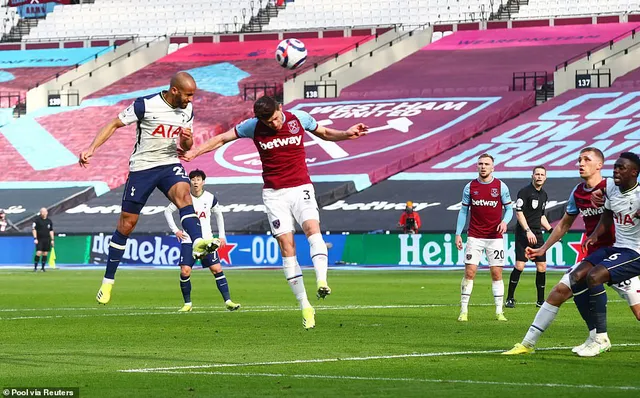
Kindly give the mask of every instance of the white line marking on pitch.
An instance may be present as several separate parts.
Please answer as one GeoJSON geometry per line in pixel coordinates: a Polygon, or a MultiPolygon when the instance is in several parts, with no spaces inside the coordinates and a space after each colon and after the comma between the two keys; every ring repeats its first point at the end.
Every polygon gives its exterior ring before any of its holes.
{"type": "MultiPolygon", "coordinates": [[[[154,372],[193,369],[217,368],[236,367],[265,366],[297,364],[320,363],[352,361],[364,361],[386,359],[418,358],[466,355],[491,354],[500,353],[506,350],[500,350],[459,351],[451,352],[414,353],[408,354],[384,355],[360,357],[332,358],[279,361],[239,363],[229,363],[168,367],[118,370],[119,372],[136,373],[150,373],[154,372]]],[[[552,347],[535,349],[539,351],[563,350],[573,348],[560,346],[558,347],[552,347]]],[[[629,343],[627,344],[615,344],[612,346],[621,347],[631,347],[640,346],[640,343],[629,343]]]]}
{"type": "MultiPolygon", "coordinates": [[[[177,312],[177,307],[150,307],[147,309],[167,309],[172,311],[160,312],[138,311],[145,308],[142,307],[116,308],[112,307],[108,308],[93,307],[81,308],[65,308],[60,310],[67,311],[102,310],[107,312],[105,313],[79,314],[51,315],[16,316],[12,317],[0,317],[0,321],[25,320],[100,317],[135,316],[169,315],[186,316],[193,316],[198,314],[225,313],[230,313],[228,310],[217,307],[194,307],[194,311],[188,314],[181,313],[177,312]],[[135,311],[133,312],[115,312],[117,311],[135,311]]],[[[368,310],[373,309],[412,309],[431,308],[456,307],[460,304],[427,304],[423,305],[359,305],[337,306],[321,306],[315,307],[316,311],[368,310]]],[[[276,312],[299,311],[298,307],[284,307],[265,306],[261,307],[247,307],[238,312],[242,313],[276,312]]],[[[0,311],[10,312],[31,311],[54,311],[59,309],[53,308],[47,309],[5,309],[0,311]]],[[[484,306],[493,306],[496,304],[482,303],[473,305],[477,307],[484,306]]],[[[618,300],[610,302],[622,302],[622,300],[618,300]]],[[[522,304],[534,304],[532,303],[519,303],[522,304]]]]}
{"type": "MultiPolygon", "coordinates": [[[[98,310],[105,311],[129,311],[152,310],[174,310],[180,306],[142,306],[138,307],[96,306],[94,307],[57,307],[45,308],[0,308],[0,312],[16,312],[27,311],[31,312],[44,311],[94,311],[98,310]]],[[[340,310],[363,309],[410,309],[450,307],[458,307],[460,303],[441,303],[442,304],[386,305],[357,305],[335,306],[319,306],[313,307],[317,310],[340,310]]],[[[242,313],[251,311],[256,312],[267,310],[284,311],[296,311],[300,309],[296,306],[251,305],[253,306],[243,307],[242,313]]],[[[204,310],[211,309],[224,313],[229,312],[220,306],[206,305],[201,306],[194,306],[194,310],[204,310]]],[[[479,307],[494,306],[494,303],[474,303],[476,304],[468,304],[473,307],[479,307]]],[[[536,304],[535,302],[517,302],[521,305],[531,305],[536,304]]],[[[609,300],[608,303],[621,303],[627,301],[621,300],[609,300]]]]}
{"type": "Polygon", "coordinates": [[[494,385],[522,387],[568,388],[591,389],[630,390],[635,391],[640,390],[640,387],[634,386],[605,386],[599,385],[546,383],[505,382],[472,380],[425,379],[413,378],[370,377],[354,376],[342,376],[299,374],[256,373],[218,372],[194,372],[160,371],[153,373],[164,374],[215,375],[220,376],[259,377],[268,377],[281,378],[288,377],[292,378],[311,379],[347,380],[366,381],[390,381],[413,382],[436,383],[469,384],[494,385]]]}

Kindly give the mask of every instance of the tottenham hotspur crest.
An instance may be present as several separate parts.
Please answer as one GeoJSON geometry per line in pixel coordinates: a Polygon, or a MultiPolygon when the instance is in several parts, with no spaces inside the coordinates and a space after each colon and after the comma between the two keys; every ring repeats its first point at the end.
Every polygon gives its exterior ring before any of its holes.
{"type": "Polygon", "coordinates": [[[299,123],[295,120],[292,120],[287,123],[289,130],[291,134],[296,134],[300,131],[300,127],[299,123]]]}

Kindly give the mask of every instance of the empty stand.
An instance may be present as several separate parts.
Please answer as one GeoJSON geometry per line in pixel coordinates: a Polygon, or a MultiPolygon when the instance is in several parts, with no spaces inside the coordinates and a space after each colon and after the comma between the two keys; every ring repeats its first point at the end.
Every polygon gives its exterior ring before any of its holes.
{"type": "Polygon", "coordinates": [[[286,4],[286,9],[279,12],[278,17],[271,21],[263,30],[279,30],[349,26],[367,26],[392,24],[421,25],[429,22],[446,21],[458,21],[487,19],[492,12],[497,12],[501,1],[481,0],[462,0],[458,1],[444,0],[400,0],[396,1],[372,0],[365,0],[358,2],[346,2],[338,0],[296,0],[286,4]]]}
{"type": "Polygon", "coordinates": [[[636,24],[607,24],[598,25],[524,28],[514,29],[500,29],[480,31],[461,31],[443,38],[388,68],[344,89],[341,95],[345,98],[379,97],[381,95],[393,95],[402,96],[494,93],[509,91],[513,84],[513,72],[547,72],[551,81],[556,65],[571,57],[582,53],[623,33],[632,29],[636,24]]]}
{"type": "MultiPolygon", "coordinates": [[[[196,114],[194,131],[198,142],[229,128],[252,113],[252,102],[243,100],[244,86],[248,84],[281,84],[288,71],[277,64],[273,58],[272,50],[276,47],[278,40],[239,43],[197,44],[184,48],[90,96],[78,107],[44,108],[15,120],[0,128],[0,144],[5,149],[0,154],[0,159],[7,167],[0,181],[55,181],[60,182],[87,181],[102,182],[113,188],[124,183],[128,169],[128,161],[135,139],[135,126],[130,126],[118,131],[111,141],[96,154],[90,168],[82,169],[77,166],[77,154],[89,144],[101,125],[108,122],[137,97],[157,92],[166,87],[171,75],[183,69],[193,74],[199,87],[194,104],[196,114]]],[[[362,37],[355,38],[305,39],[310,51],[309,62],[313,62],[352,44],[362,37]]]]}
{"type": "Polygon", "coordinates": [[[640,10],[640,2],[636,0],[531,0],[525,5],[521,5],[519,11],[515,16],[521,18],[544,17],[578,15],[601,14],[607,14],[634,11],[640,10]]]}
{"type": "Polygon", "coordinates": [[[125,35],[156,36],[170,34],[217,33],[237,31],[260,11],[260,2],[255,0],[239,0],[230,2],[221,0],[117,0],[113,1],[99,0],[92,4],[72,5],[59,5],[34,29],[24,39],[60,38],[65,37],[87,37],[125,35]]]}
{"type": "Polygon", "coordinates": [[[18,103],[25,103],[27,90],[44,81],[55,78],[56,74],[62,73],[77,64],[81,64],[108,49],[108,47],[91,47],[85,48],[34,50],[22,50],[0,51],[0,108],[14,107],[18,103]],[[6,102],[4,98],[10,94],[12,99],[6,102]],[[19,101],[14,101],[17,96],[21,97],[19,101]]]}
{"type": "Polygon", "coordinates": [[[603,150],[606,160],[602,175],[611,175],[613,164],[620,153],[626,151],[638,152],[640,140],[631,117],[637,113],[640,92],[630,90],[598,89],[574,89],[526,112],[514,119],[459,146],[453,151],[446,152],[425,163],[407,171],[407,178],[472,179],[476,173],[476,162],[479,155],[486,152],[495,157],[496,176],[500,178],[525,178],[531,175],[532,168],[537,165],[545,165],[550,178],[566,178],[567,195],[579,178],[576,160],[581,148],[593,146],[603,150]]]}
{"type": "Polygon", "coordinates": [[[612,87],[624,89],[634,89],[640,87],[640,67],[616,79],[612,85],[612,87]]]}

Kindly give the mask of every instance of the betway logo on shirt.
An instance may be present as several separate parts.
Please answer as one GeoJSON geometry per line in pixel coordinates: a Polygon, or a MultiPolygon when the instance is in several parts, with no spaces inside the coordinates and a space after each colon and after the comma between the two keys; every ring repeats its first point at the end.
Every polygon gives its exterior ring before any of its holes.
{"type": "Polygon", "coordinates": [[[473,206],[493,207],[497,207],[499,202],[497,201],[491,201],[483,199],[472,199],[471,202],[473,206]]]}
{"type": "Polygon", "coordinates": [[[598,208],[591,208],[581,209],[579,210],[583,217],[586,217],[600,215],[604,213],[604,207],[600,207],[598,208]]]}
{"type": "Polygon", "coordinates": [[[302,139],[302,135],[297,135],[292,137],[282,138],[276,138],[271,141],[267,143],[259,142],[260,146],[263,150],[268,150],[289,145],[296,145],[294,146],[300,145],[302,139]]]}

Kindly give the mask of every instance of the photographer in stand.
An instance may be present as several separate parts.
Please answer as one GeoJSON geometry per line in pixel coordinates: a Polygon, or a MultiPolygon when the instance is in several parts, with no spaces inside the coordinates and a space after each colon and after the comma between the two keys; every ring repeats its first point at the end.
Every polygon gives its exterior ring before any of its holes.
{"type": "Polygon", "coordinates": [[[403,233],[408,234],[417,234],[421,226],[421,222],[419,214],[413,210],[413,204],[410,200],[406,203],[406,207],[401,216],[399,221],[398,226],[403,229],[403,233]]]}

